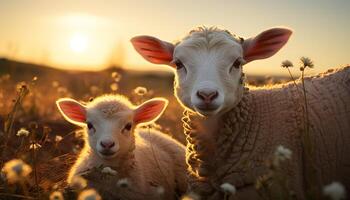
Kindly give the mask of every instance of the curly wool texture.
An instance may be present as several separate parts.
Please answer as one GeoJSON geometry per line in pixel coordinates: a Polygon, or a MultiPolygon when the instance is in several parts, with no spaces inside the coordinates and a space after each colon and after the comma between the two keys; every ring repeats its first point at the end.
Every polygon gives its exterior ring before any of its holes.
{"type": "MultiPolygon", "coordinates": [[[[219,188],[221,184],[226,182],[236,186],[238,193],[248,187],[253,189],[256,179],[266,173],[267,168],[264,162],[273,156],[273,152],[278,145],[284,145],[293,151],[292,161],[285,170],[290,182],[291,188],[297,195],[297,199],[303,199],[305,179],[304,147],[300,136],[303,132],[305,126],[303,117],[304,107],[300,79],[297,87],[291,83],[263,89],[259,88],[251,91],[245,90],[243,97],[236,107],[224,114],[220,128],[211,138],[215,151],[211,153],[206,146],[208,142],[202,138],[198,123],[204,119],[189,111],[184,111],[183,123],[187,141],[187,162],[191,189],[206,199],[223,199],[223,194],[219,188]]],[[[306,77],[305,81],[308,101],[311,139],[315,149],[314,160],[317,166],[317,173],[320,186],[332,180],[341,180],[345,185],[350,183],[349,177],[350,171],[344,164],[350,162],[346,156],[350,151],[346,144],[350,139],[349,131],[350,127],[350,96],[350,66],[337,70],[332,70],[314,77],[306,77]]],[[[252,199],[258,196],[242,196],[246,199],[252,199]]]]}

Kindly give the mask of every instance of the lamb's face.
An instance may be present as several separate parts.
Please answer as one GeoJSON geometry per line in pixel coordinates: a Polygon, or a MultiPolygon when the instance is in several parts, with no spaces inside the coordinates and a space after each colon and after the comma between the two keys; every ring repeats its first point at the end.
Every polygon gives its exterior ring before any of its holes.
{"type": "Polygon", "coordinates": [[[90,149],[103,159],[110,159],[119,155],[123,155],[133,150],[135,143],[134,128],[140,124],[150,123],[159,118],[165,109],[168,103],[167,99],[159,98],[155,98],[145,102],[137,107],[131,104],[125,97],[118,95],[106,95],[95,99],[86,106],[72,99],[63,98],[56,101],[59,110],[66,120],[82,127],[87,131],[86,139],[90,149]]]}
{"type": "Polygon", "coordinates": [[[112,116],[106,117],[106,113],[96,109],[87,109],[86,129],[88,134],[87,138],[90,146],[101,158],[105,159],[109,159],[114,157],[118,155],[122,155],[126,153],[133,147],[134,143],[134,138],[133,131],[134,127],[133,118],[133,112],[131,109],[114,113],[112,116]]]}
{"type": "Polygon", "coordinates": [[[205,40],[201,37],[191,37],[183,41],[175,47],[173,61],[176,66],[175,87],[175,94],[184,106],[201,114],[206,116],[213,115],[224,112],[234,107],[239,101],[242,95],[243,87],[241,78],[242,76],[243,52],[241,44],[227,36],[225,32],[219,32],[209,36],[213,38],[209,41],[205,40]]]}
{"type": "Polygon", "coordinates": [[[142,55],[147,60],[156,64],[165,64],[170,66],[176,71],[175,94],[182,105],[202,115],[208,116],[223,113],[237,104],[241,99],[243,92],[243,87],[241,82],[242,72],[242,65],[254,60],[267,58],[273,55],[281,49],[288,40],[292,32],[288,29],[282,28],[273,28],[265,31],[254,37],[245,40],[237,38],[226,31],[215,28],[208,28],[202,27],[192,32],[176,46],[168,42],[160,40],[151,36],[142,36],[134,37],[131,41],[136,51],[142,55]]]}

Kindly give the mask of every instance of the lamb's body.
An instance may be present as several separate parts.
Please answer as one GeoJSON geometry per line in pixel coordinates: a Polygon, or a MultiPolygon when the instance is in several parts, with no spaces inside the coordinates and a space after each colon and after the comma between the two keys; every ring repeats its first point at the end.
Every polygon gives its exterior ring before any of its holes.
{"type": "MultiPolygon", "coordinates": [[[[245,101],[247,114],[238,105],[234,110],[240,109],[242,121],[235,117],[237,114],[226,113],[222,119],[212,123],[209,119],[194,120],[193,124],[197,127],[198,132],[194,132],[189,138],[190,143],[202,146],[204,150],[191,150],[192,144],[188,144],[188,151],[203,157],[201,166],[204,179],[192,175],[191,185],[193,190],[211,199],[219,199],[222,194],[218,189],[220,184],[227,182],[238,187],[238,195],[244,199],[254,199],[259,198],[254,188],[257,178],[267,173],[267,167],[265,161],[271,158],[278,145],[283,145],[293,151],[292,159],[285,168],[292,188],[300,199],[304,199],[305,189],[305,173],[310,173],[304,169],[309,163],[305,163],[305,147],[302,143],[302,136],[304,128],[303,109],[303,98],[300,80],[298,83],[299,93],[293,83],[276,86],[272,88],[258,88],[251,90],[241,101],[245,101]],[[230,127],[228,131],[219,130],[226,126],[230,127]],[[220,145],[216,145],[218,140],[224,141],[220,145]],[[207,132],[211,127],[217,127],[214,130],[207,132]],[[206,180],[210,180],[211,184],[207,184],[206,180]],[[230,120],[237,121],[230,124],[230,120]],[[213,162],[216,157],[220,158],[213,162]],[[237,119],[226,119],[232,117],[237,119]]],[[[317,172],[317,182],[320,187],[333,181],[339,181],[347,187],[350,185],[350,133],[350,66],[334,72],[311,78],[306,78],[305,83],[307,94],[311,141],[314,148],[314,160],[317,172]]],[[[194,171],[198,170],[198,162],[191,163],[191,156],[188,156],[189,162],[194,171]]]]}
{"type": "Polygon", "coordinates": [[[89,186],[95,188],[101,195],[105,199],[156,199],[162,197],[169,199],[174,199],[177,195],[186,192],[187,186],[185,155],[185,147],[174,139],[152,128],[142,129],[137,127],[139,124],[150,123],[157,119],[163,112],[167,104],[167,100],[160,98],[155,98],[145,102],[138,106],[134,106],[125,97],[118,95],[107,95],[96,98],[85,106],[74,100],[70,99],[61,99],[56,103],[64,117],[69,121],[83,127],[85,132],[85,145],[73,167],[70,172],[67,180],[70,185],[74,185],[76,176],[84,176],[88,181],[89,186]],[[123,186],[127,180],[129,186],[123,186]]]}
{"type": "Polygon", "coordinates": [[[104,197],[104,199],[116,199],[124,197],[128,199],[156,199],[160,197],[156,190],[158,186],[163,187],[165,191],[163,195],[169,199],[175,198],[176,192],[185,192],[187,188],[185,157],[185,149],[183,145],[165,134],[153,129],[139,129],[135,131],[135,149],[126,156],[118,159],[114,159],[110,162],[103,160],[86,146],[81,153],[78,160],[71,170],[69,175],[72,179],[73,176],[80,175],[87,178],[91,187],[96,188],[104,197]],[[110,167],[118,173],[116,176],[111,176],[109,179],[101,180],[102,172],[93,171],[93,175],[89,174],[89,170],[96,168],[102,168],[99,166],[110,167]],[[117,188],[117,182],[126,177],[130,186],[129,188],[117,188]]]}

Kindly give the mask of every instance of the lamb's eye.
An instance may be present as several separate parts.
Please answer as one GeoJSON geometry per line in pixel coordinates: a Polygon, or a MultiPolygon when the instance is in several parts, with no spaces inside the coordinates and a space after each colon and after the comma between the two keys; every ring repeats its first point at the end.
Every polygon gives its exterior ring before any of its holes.
{"type": "Polygon", "coordinates": [[[175,63],[177,70],[178,70],[185,67],[183,63],[179,60],[176,60],[175,63]]]}
{"type": "Polygon", "coordinates": [[[124,128],[124,130],[130,131],[132,127],[132,124],[130,122],[126,124],[124,128]]]}
{"type": "Polygon", "coordinates": [[[242,65],[241,60],[240,58],[237,58],[234,62],[230,68],[230,71],[229,72],[231,73],[233,69],[233,68],[240,69],[238,68],[242,65]]]}
{"type": "Polygon", "coordinates": [[[91,122],[87,122],[87,126],[89,130],[94,129],[94,127],[91,122]]]}

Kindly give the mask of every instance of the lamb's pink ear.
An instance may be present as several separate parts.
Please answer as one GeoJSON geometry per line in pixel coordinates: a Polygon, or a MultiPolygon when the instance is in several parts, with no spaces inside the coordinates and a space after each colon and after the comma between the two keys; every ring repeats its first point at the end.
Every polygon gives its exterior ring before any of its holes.
{"type": "Polygon", "coordinates": [[[86,107],[78,102],[72,99],[67,98],[63,98],[56,101],[56,104],[60,112],[66,120],[72,123],[80,126],[84,124],[86,121],[86,107]]]}
{"type": "Polygon", "coordinates": [[[137,52],[144,58],[148,61],[155,64],[163,64],[168,65],[174,67],[174,65],[170,63],[173,59],[174,45],[170,43],[163,41],[151,36],[136,36],[131,39],[131,42],[137,52]]]}
{"type": "Polygon", "coordinates": [[[262,59],[270,57],[279,51],[287,42],[292,33],[292,31],[288,29],[282,28],[272,28],[261,33],[255,37],[245,40],[243,44],[244,58],[245,61],[248,62],[259,59],[262,59]]]}
{"type": "Polygon", "coordinates": [[[134,120],[133,118],[134,123],[138,124],[143,123],[150,123],[158,119],[164,111],[168,104],[168,100],[167,100],[163,98],[154,98],[145,102],[139,106],[134,110],[134,120]]]}

